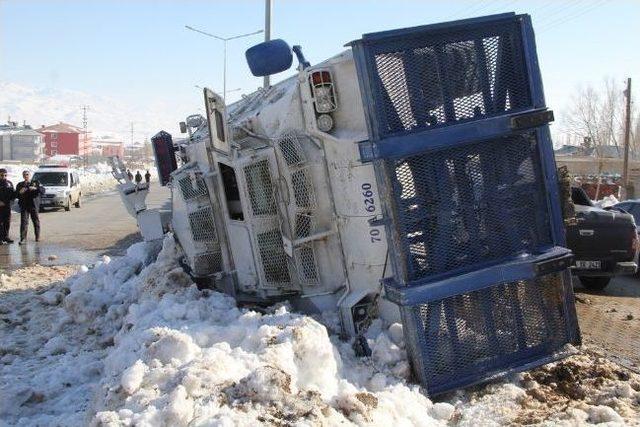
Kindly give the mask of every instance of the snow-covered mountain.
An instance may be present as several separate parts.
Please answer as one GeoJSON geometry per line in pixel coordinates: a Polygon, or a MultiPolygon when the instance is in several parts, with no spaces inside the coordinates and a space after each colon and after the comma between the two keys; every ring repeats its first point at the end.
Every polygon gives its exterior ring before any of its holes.
{"type": "Polygon", "coordinates": [[[138,141],[150,136],[162,129],[177,135],[177,123],[190,113],[189,106],[178,106],[158,101],[147,104],[131,105],[114,98],[106,97],[73,90],[54,88],[37,88],[11,82],[0,81],[0,122],[4,122],[9,115],[13,121],[26,122],[36,128],[42,125],[50,125],[62,121],[82,127],[82,105],[88,105],[88,128],[95,135],[107,134],[119,136],[126,141],[130,141],[130,123],[134,122],[134,139],[138,141]]]}

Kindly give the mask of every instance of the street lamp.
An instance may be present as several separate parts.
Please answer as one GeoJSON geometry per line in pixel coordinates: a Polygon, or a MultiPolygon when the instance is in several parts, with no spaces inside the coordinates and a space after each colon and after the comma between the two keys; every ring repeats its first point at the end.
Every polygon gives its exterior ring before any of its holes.
{"type": "Polygon", "coordinates": [[[260,30],[253,32],[234,36],[226,38],[217,36],[201,30],[185,25],[185,28],[198,33],[223,41],[224,45],[224,59],[223,82],[223,99],[226,105],[226,82],[227,60],[227,43],[228,41],[262,33],[264,32],[264,30],[260,30]]]}

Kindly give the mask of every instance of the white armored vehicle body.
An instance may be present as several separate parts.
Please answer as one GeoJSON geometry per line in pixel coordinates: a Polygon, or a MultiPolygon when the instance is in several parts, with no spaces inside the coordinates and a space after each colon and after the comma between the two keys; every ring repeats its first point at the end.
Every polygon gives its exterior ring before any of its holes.
{"type": "MultiPolygon", "coordinates": [[[[208,120],[190,120],[196,126],[182,150],[186,163],[174,172],[172,181],[173,211],[172,227],[186,254],[188,265],[194,275],[208,277],[241,300],[268,303],[288,298],[297,308],[313,311],[340,310],[346,334],[355,335],[359,325],[370,315],[381,291],[381,279],[389,272],[384,226],[369,223],[381,211],[373,167],[359,160],[358,142],[367,140],[367,133],[354,63],[350,51],[346,51],[318,65],[306,67],[301,64],[296,75],[266,89],[245,97],[226,109],[220,96],[205,89],[208,120]]],[[[397,307],[382,303],[389,318],[397,318],[397,307]]]]}

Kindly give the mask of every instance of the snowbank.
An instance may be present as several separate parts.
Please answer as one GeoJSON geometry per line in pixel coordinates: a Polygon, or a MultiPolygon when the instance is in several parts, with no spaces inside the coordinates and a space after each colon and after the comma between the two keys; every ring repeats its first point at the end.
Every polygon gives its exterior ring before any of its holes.
{"type": "Polygon", "coordinates": [[[590,385],[591,376],[562,377],[563,362],[514,379],[514,383],[493,384],[475,391],[461,392],[443,402],[433,403],[418,386],[407,381],[409,374],[400,324],[385,326],[376,320],[367,335],[373,353],[371,358],[357,359],[348,343],[343,342],[316,318],[291,312],[287,305],[276,306],[264,313],[238,308],[233,299],[214,291],[199,291],[178,264],[179,250],[169,236],[153,262],[153,254],[159,250],[142,243],[132,246],[125,257],[113,260],[106,257],[92,269],[83,269],[65,281],[39,291],[38,297],[16,296],[2,301],[0,313],[10,313],[13,331],[3,335],[0,348],[0,420],[19,425],[237,425],[275,424],[280,425],[494,425],[525,421],[540,416],[570,425],[606,421],[614,423],[637,418],[640,381],[637,376],[617,377],[616,371],[590,367],[593,360],[585,355],[580,369],[597,376],[600,391],[587,398],[561,400],[563,378],[590,385]],[[549,396],[549,402],[541,402],[541,396],[549,396]]]}
{"type": "Polygon", "coordinates": [[[602,199],[595,202],[596,206],[603,208],[609,207],[619,203],[619,201],[614,195],[611,195],[607,196],[602,199]]]}
{"type": "MultiPolygon", "coordinates": [[[[86,170],[78,169],[81,180],[82,190],[84,195],[89,195],[114,190],[117,183],[111,172],[111,167],[104,163],[100,163],[90,167],[86,170]]],[[[14,186],[19,182],[23,180],[22,173],[25,169],[33,173],[38,169],[37,165],[29,164],[11,164],[6,166],[8,173],[7,179],[13,182],[14,186]]]]}

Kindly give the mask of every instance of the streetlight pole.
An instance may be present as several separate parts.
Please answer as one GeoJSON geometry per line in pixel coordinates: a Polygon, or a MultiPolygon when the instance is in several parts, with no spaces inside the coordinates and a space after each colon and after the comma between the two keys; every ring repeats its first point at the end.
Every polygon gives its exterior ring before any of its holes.
{"type": "MultiPolygon", "coordinates": [[[[271,24],[272,4],[272,0],[265,0],[265,42],[271,41],[271,24]]],[[[268,75],[263,77],[263,88],[268,89],[270,85],[270,76],[268,75]]]]}
{"type": "Polygon", "coordinates": [[[195,32],[214,38],[223,42],[224,43],[223,76],[223,98],[226,105],[226,84],[227,62],[227,43],[228,41],[246,37],[264,32],[264,30],[258,30],[254,32],[243,34],[238,35],[226,38],[215,35],[192,27],[185,24],[185,28],[195,32]]]}

